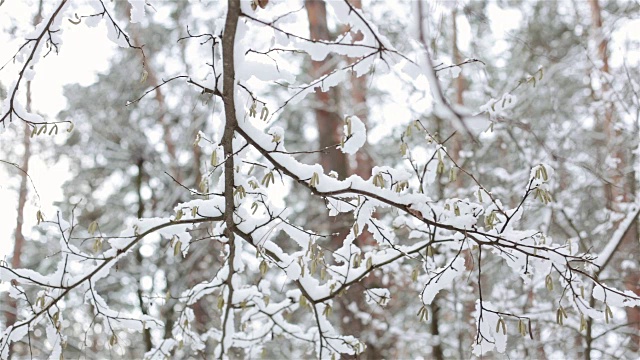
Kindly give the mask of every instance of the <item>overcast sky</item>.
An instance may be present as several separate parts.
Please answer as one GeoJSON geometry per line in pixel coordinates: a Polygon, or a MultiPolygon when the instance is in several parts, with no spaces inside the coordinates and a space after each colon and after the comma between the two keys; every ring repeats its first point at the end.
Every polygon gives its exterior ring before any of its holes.
{"type": "MultiPolygon", "coordinates": [[[[59,55],[51,54],[37,64],[35,77],[33,81],[33,110],[43,115],[46,120],[50,121],[55,119],[56,114],[66,106],[66,101],[63,95],[63,86],[72,83],[88,85],[95,81],[96,73],[107,70],[110,56],[116,46],[106,39],[106,30],[104,26],[93,28],[81,25],[75,26],[65,20],[63,27],[64,31],[63,42],[59,55]]],[[[12,249],[17,205],[17,186],[19,179],[17,170],[5,164],[0,164],[0,259],[4,259],[12,249]]],[[[45,163],[37,151],[31,157],[29,173],[41,198],[40,205],[46,216],[55,213],[53,202],[62,199],[61,186],[67,177],[65,163],[51,164],[45,163]]],[[[0,23],[3,27],[16,21],[26,24],[31,24],[32,9],[23,1],[6,1],[0,8],[0,23]]],[[[0,30],[0,63],[5,64],[23,43],[25,38],[12,37],[7,33],[0,30]]],[[[29,196],[25,213],[25,233],[29,234],[31,229],[36,223],[35,215],[37,210],[35,193],[30,185],[29,196]]],[[[17,67],[10,63],[0,73],[0,82],[6,89],[18,73],[17,67]]],[[[54,145],[51,137],[33,138],[38,149],[54,145]]],[[[21,130],[24,124],[17,123],[12,125],[18,129],[0,130],[0,139],[21,130]]],[[[15,153],[3,146],[0,158],[4,160],[18,159],[15,153]]]]}

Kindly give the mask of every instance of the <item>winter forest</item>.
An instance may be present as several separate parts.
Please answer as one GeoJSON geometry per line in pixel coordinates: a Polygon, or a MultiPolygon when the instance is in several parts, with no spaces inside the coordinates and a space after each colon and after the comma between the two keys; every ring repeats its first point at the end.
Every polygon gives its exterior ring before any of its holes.
{"type": "Polygon", "coordinates": [[[507,0],[409,1],[323,0],[0,0],[0,359],[479,359],[637,359],[640,355],[640,180],[640,2],[634,0],[511,1],[507,0]],[[61,73],[87,78],[42,91],[61,73]],[[59,97],[62,105],[50,112],[41,105],[59,97]],[[75,61],[48,65],[67,55],[75,61]]]}

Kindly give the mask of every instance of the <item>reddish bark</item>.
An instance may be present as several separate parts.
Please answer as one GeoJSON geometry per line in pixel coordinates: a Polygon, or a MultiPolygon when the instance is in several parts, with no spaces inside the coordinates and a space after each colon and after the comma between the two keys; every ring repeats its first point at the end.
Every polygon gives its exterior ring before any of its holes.
{"type": "MultiPolygon", "coordinates": [[[[616,130],[613,104],[605,99],[604,106],[604,115],[599,125],[604,135],[603,148],[606,154],[610,153],[621,161],[610,174],[610,181],[605,183],[604,188],[608,208],[617,211],[622,211],[620,204],[635,200],[635,175],[633,169],[633,157],[621,147],[618,140],[623,136],[620,131],[616,130]],[[625,180],[625,171],[629,172],[625,180]]],[[[608,52],[608,41],[603,31],[602,11],[598,0],[589,0],[591,10],[592,26],[598,41],[598,56],[601,63],[600,71],[605,75],[610,74],[608,52]]],[[[620,247],[618,256],[625,254],[632,254],[632,259],[637,257],[639,245],[638,220],[637,218],[626,233],[620,247]]],[[[625,308],[630,326],[637,331],[631,336],[631,351],[638,351],[640,347],[640,308],[634,307],[625,308]]],[[[632,271],[626,274],[624,280],[625,286],[636,294],[640,294],[640,275],[632,271]]],[[[608,81],[603,76],[601,92],[604,96],[610,88],[608,81]]],[[[615,271],[624,272],[619,266],[615,271]]]]}
{"type": "MultiPolygon", "coordinates": [[[[24,210],[28,194],[27,186],[29,166],[29,160],[31,155],[30,142],[30,127],[25,125],[23,136],[23,145],[24,151],[22,159],[21,169],[22,169],[20,181],[15,236],[14,246],[11,261],[12,268],[17,269],[21,267],[21,257],[25,240],[23,232],[24,218],[24,210]]],[[[5,313],[7,327],[13,325],[17,319],[17,301],[11,297],[8,301],[9,305],[9,310],[5,313]]],[[[31,81],[26,83],[27,97],[26,108],[27,112],[31,112],[31,81]]]]}
{"type": "MultiPolygon", "coordinates": [[[[335,87],[324,93],[317,88],[315,95],[314,113],[319,134],[319,144],[320,148],[330,147],[321,155],[320,162],[326,173],[332,170],[337,172],[340,178],[346,177],[349,172],[347,157],[340,150],[336,149],[334,145],[341,143],[343,121],[341,117],[338,113],[338,91],[335,87]]],[[[314,40],[330,40],[330,35],[327,24],[326,17],[326,7],[324,1],[312,0],[305,0],[305,6],[307,11],[310,29],[310,37],[314,40]]],[[[318,78],[329,73],[332,69],[331,62],[331,56],[322,61],[311,61],[312,70],[310,75],[314,78],[318,78]]]]}
{"type": "MultiPolygon", "coordinates": [[[[589,0],[591,9],[592,25],[595,34],[598,41],[598,56],[601,63],[600,71],[604,74],[609,74],[608,47],[608,42],[603,31],[603,24],[600,5],[598,0],[589,0]]],[[[604,148],[609,148],[615,139],[614,128],[613,105],[608,101],[604,101],[604,116],[600,119],[599,124],[600,130],[604,136],[604,142],[600,145],[604,148]]],[[[621,177],[613,173],[611,181],[604,184],[604,190],[607,202],[607,207],[611,209],[615,208],[616,198],[620,195],[624,196],[624,192],[620,193],[620,188],[619,188],[621,177]]],[[[603,79],[600,94],[603,95],[609,90],[609,85],[607,81],[603,79]]],[[[622,160],[617,151],[613,154],[622,160]]],[[[605,154],[610,153],[606,150],[605,154]]]]}
{"type": "MultiPolygon", "coordinates": [[[[350,80],[351,88],[351,103],[354,114],[360,118],[366,126],[368,124],[368,117],[369,113],[367,103],[368,75],[363,75],[359,77],[352,73],[350,80]]],[[[366,144],[355,154],[355,167],[351,172],[365,179],[371,178],[371,171],[373,167],[373,160],[369,152],[368,144],[366,144]]],[[[351,31],[351,36],[354,42],[362,40],[364,36],[361,32],[355,32],[351,31]]],[[[357,9],[362,9],[362,0],[349,0],[349,3],[357,9]]],[[[353,63],[358,60],[354,58],[348,58],[349,63],[353,63]]],[[[345,29],[345,31],[350,31],[350,29],[345,29]]]]}
{"type": "MultiPolygon", "coordinates": [[[[30,142],[31,128],[25,125],[23,132],[23,146],[24,150],[22,158],[21,169],[22,169],[20,181],[14,246],[11,261],[12,268],[16,269],[21,268],[22,264],[21,260],[25,239],[23,232],[24,220],[24,211],[28,194],[28,180],[29,162],[31,154],[31,146],[30,142]]],[[[12,326],[17,320],[17,301],[10,297],[8,300],[8,309],[5,313],[6,322],[6,326],[12,326]]],[[[32,112],[31,81],[27,81],[26,86],[26,112],[32,112]]],[[[42,12],[43,2],[40,0],[37,13],[33,19],[33,24],[36,25],[42,20],[42,12]]],[[[9,345],[9,353],[13,352],[15,342],[9,345]]],[[[17,284],[12,282],[13,286],[17,284]]]]}
{"type": "MultiPolygon", "coordinates": [[[[340,90],[336,86],[325,93],[318,89],[315,94],[314,114],[319,135],[319,146],[323,148],[330,147],[321,155],[320,162],[326,172],[336,171],[341,179],[354,173],[366,178],[370,177],[372,165],[370,156],[361,150],[355,158],[355,166],[351,169],[348,156],[334,147],[342,141],[342,129],[344,122],[339,111],[340,90]]],[[[350,288],[345,295],[338,299],[339,305],[336,309],[337,318],[350,319],[347,323],[341,323],[343,332],[356,335],[365,331],[364,325],[347,310],[348,305],[355,302],[359,308],[364,309],[362,289],[350,288]]],[[[310,37],[315,40],[332,40],[327,24],[325,1],[305,0],[310,29],[310,37]]],[[[355,114],[366,124],[368,115],[366,100],[366,77],[357,78],[353,74],[350,80],[352,88],[350,95],[355,114]]],[[[330,232],[334,234],[331,240],[332,246],[337,247],[341,246],[345,236],[351,227],[345,223],[328,220],[330,232]]],[[[333,60],[330,56],[322,61],[311,61],[311,77],[316,78],[321,77],[333,70],[333,60]]],[[[366,351],[358,356],[365,358],[381,358],[377,344],[367,343],[366,351]]],[[[370,236],[365,234],[358,241],[371,242],[370,236]]],[[[362,3],[358,0],[354,0],[350,3],[355,7],[360,8],[362,3]]],[[[355,41],[363,34],[353,34],[355,41]]],[[[371,277],[367,282],[377,281],[376,277],[371,277]]],[[[347,59],[352,62],[357,59],[347,59]]]]}

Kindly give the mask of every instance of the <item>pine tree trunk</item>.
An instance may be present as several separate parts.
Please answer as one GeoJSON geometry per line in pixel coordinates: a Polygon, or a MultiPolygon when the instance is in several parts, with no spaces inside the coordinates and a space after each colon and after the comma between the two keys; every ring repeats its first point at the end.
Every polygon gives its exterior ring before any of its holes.
{"type": "MultiPolygon", "coordinates": [[[[600,5],[598,0],[589,0],[591,10],[592,26],[598,45],[598,56],[601,63],[600,71],[605,75],[609,73],[608,55],[607,53],[608,43],[603,32],[603,25],[600,5]]],[[[603,118],[599,122],[600,131],[604,137],[602,145],[602,148],[609,148],[613,139],[613,123],[613,113],[612,104],[608,101],[604,101],[605,106],[603,118]]],[[[604,184],[604,190],[608,208],[613,209],[616,196],[615,179],[612,178],[611,181],[604,184]]],[[[601,97],[608,91],[609,87],[606,80],[602,82],[602,87],[600,91],[601,97]]],[[[610,153],[606,150],[605,154],[610,153]]]]}
{"type": "MultiPolygon", "coordinates": [[[[358,77],[353,72],[350,79],[351,91],[351,103],[354,115],[358,116],[366,126],[368,122],[369,113],[367,103],[367,98],[368,76],[364,75],[358,77]]],[[[366,143],[355,155],[355,169],[351,172],[365,179],[371,178],[371,171],[373,167],[373,160],[369,151],[369,145],[366,143]]],[[[363,39],[363,34],[359,32],[355,33],[351,31],[352,41],[359,41],[363,39]]],[[[348,0],[351,5],[358,9],[362,9],[362,0],[348,0]]],[[[349,63],[353,63],[358,60],[354,58],[348,58],[349,63]]]]}
{"type": "MultiPolygon", "coordinates": [[[[23,131],[23,153],[21,166],[19,191],[14,246],[11,259],[11,264],[12,268],[17,269],[22,266],[21,260],[25,239],[23,231],[24,221],[24,214],[28,193],[28,180],[29,162],[31,155],[31,127],[25,124],[23,131]]],[[[8,310],[5,312],[6,326],[11,326],[17,322],[17,301],[9,296],[8,302],[8,310]]],[[[32,112],[32,94],[31,89],[32,85],[32,81],[26,81],[26,112],[32,112]]],[[[40,0],[37,13],[32,20],[35,27],[42,19],[42,14],[43,0],[40,0]]],[[[15,343],[9,344],[9,353],[13,353],[15,343]]]]}
{"type": "MultiPolygon", "coordinates": [[[[621,131],[616,129],[613,103],[605,99],[605,111],[601,124],[602,132],[605,137],[605,154],[611,154],[619,160],[616,168],[610,174],[610,181],[605,183],[604,188],[608,208],[614,211],[623,211],[621,204],[631,201],[635,201],[635,195],[636,189],[633,156],[631,151],[625,151],[622,140],[624,136],[621,131]]],[[[608,42],[604,33],[601,7],[598,0],[589,0],[591,10],[592,26],[598,42],[598,54],[601,65],[600,71],[606,76],[610,73],[608,53],[608,42]]],[[[619,255],[626,254],[635,254],[635,260],[640,249],[637,217],[630,229],[625,235],[621,243],[619,255]]],[[[625,308],[630,326],[636,330],[631,336],[631,351],[638,351],[640,347],[640,308],[634,307],[625,308]]],[[[624,281],[626,288],[640,295],[639,276],[632,272],[626,271],[624,281]]],[[[601,98],[610,90],[608,79],[602,79],[601,98]]],[[[615,269],[624,274],[624,269],[615,269]]]]}
{"type": "MultiPolygon", "coordinates": [[[[23,233],[24,217],[24,211],[28,194],[28,188],[27,190],[28,181],[29,161],[31,154],[30,136],[31,128],[25,124],[23,132],[23,153],[21,167],[19,192],[16,224],[14,245],[11,260],[11,264],[12,268],[17,269],[21,267],[21,262],[22,250],[25,242],[25,238],[23,233]]],[[[17,303],[15,299],[9,298],[8,303],[8,309],[6,313],[6,326],[12,326],[17,320],[17,303]]],[[[27,97],[26,108],[27,112],[31,112],[31,81],[26,82],[27,97]]]]}
{"type": "MultiPolygon", "coordinates": [[[[457,22],[457,8],[455,5],[452,10],[452,42],[454,63],[458,64],[463,61],[459,49],[458,45],[457,22]]],[[[455,103],[459,105],[463,105],[465,101],[463,100],[465,80],[462,70],[460,72],[455,80],[455,84],[456,96],[455,103]]],[[[450,155],[456,163],[459,161],[459,154],[461,147],[460,136],[455,136],[450,140],[451,144],[448,146],[450,155]]],[[[462,177],[458,177],[454,183],[456,189],[462,186],[462,177]]]]}
{"type": "MultiPolygon", "coordinates": [[[[340,143],[343,135],[342,130],[344,123],[339,110],[340,89],[335,87],[326,92],[316,91],[315,96],[314,113],[319,136],[319,148],[329,148],[321,155],[320,162],[326,172],[334,171],[338,173],[339,178],[344,178],[353,173],[359,174],[365,179],[371,176],[371,158],[361,150],[356,156],[355,167],[350,169],[348,156],[334,147],[340,143]]],[[[337,318],[349,320],[340,324],[343,332],[357,336],[365,331],[369,331],[346,307],[351,303],[356,303],[361,310],[364,304],[362,289],[350,288],[342,298],[337,299],[339,305],[336,309],[337,318]]],[[[324,1],[312,0],[305,0],[310,29],[310,38],[316,40],[330,40],[331,36],[327,23],[326,6],[324,1]]],[[[353,74],[351,80],[352,90],[350,96],[357,116],[366,123],[368,115],[366,100],[366,77],[357,78],[353,74]]],[[[329,232],[333,234],[331,241],[332,247],[336,248],[341,246],[350,227],[347,223],[326,219],[329,226],[329,232]]],[[[324,60],[311,62],[311,74],[312,78],[318,78],[330,72],[334,66],[334,60],[331,56],[324,60]]],[[[377,359],[382,358],[376,343],[366,342],[366,348],[364,352],[356,357],[363,359],[377,359]]],[[[358,0],[349,1],[355,7],[360,8],[362,3],[358,0]]],[[[341,356],[347,359],[355,357],[344,354],[341,356]]],[[[361,34],[354,34],[356,40],[361,34]]]]}
{"type": "MultiPolygon", "coordinates": [[[[136,164],[138,172],[136,178],[136,190],[138,201],[137,217],[140,219],[144,216],[145,206],[141,191],[144,175],[144,159],[139,158],[136,164]]],[[[141,311],[144,315],[149,315],[148,311],[148,307],[144,302],[144,296],[141,282],[138,282],[137,287],[137,295],[139,304],[141,311]]],[[[146,327],[143,331],[143,339],[145,348],[145,352],[149,351],[153,347],[150,329],[146,327]]],[[[144,259],[138,248],[135,253],[138,266],[143,266],[144,259]]]]}
{"type": "MultiPolygon", "coordinates": [[[[330,147],[321,155],[320,162],[326,172],[332,171],[336,171],[341,179],[346,177],[349,172],[347,156],[333,146],[340,143],[342,138],[341,129],[343,125],[342,119],[338,111],[338,101],[339,97],[337,88],[333,87],[328,92],[316,91],[315,96],[314,112],[319,136],[319,145],[321,148],[330,147]]],[[[326,6],[323,1],[315,0],[305,0],[305,6],[307,11],[310,29],[310,38],[316,40],[330,40],[330,36],[327,24],[326,13],[326,6]]],[[[331,56],[322,61],[311,61],[312,70],[311,74],[313,78],[317,78],[327,74],[333,69],[331,56]]]]}
{"type": "MultiPolygon", "coordinates": [[[[432,352],[431,354],[435,360],[443,360],[442,339],[441,339],[439,330],[440,326],[440,310],[439,299],[435,298],[431,306],[431,323],[430,328],[432,336],[438,338],[438,342],[432,347],[432,352]]],[[[419,39],[422,45],[427,49],[427,41],[424,29],[425,14],[422,1],[417,1],[418,9],[418,29],[419,39]]],[[[444,189],[441,183],[440,179],[437,180],[438,190],[441,199],[444,194],[444,189]]],[[[437,119],[437,128],[438,134],[441,130],[442,125],[440,119],[437,119]]]]}

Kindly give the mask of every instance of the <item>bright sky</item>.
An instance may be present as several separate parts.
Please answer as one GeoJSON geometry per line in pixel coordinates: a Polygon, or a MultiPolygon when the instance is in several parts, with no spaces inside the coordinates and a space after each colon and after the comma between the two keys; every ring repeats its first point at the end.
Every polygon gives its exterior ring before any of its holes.
{"type": "MultiPolygon", "coordinates": [[[[36,67],[36,75],[33,81],[33,109],[44,116],[46,120],[52,120],[60,110],[65,109],[66,101],[63,95],[63,86],[72,83],[90,84],[95,80],[97,72],[106,71],[110,55],[116,46],[106,39],[106,30],[104,26],[93,28],[81,25],[75,26],[64,20],[63,25],[64,34],[63,39],[64,43],[58,55],[52,54],[41,60],[36,67]]],[[[47,217],[55,214],[53,203],[62,199],[61,187],[67,177],[67,165],[63,162],[55,164],[45,163],[45,158],[38,153],[56,144],[52,137],[35,138],[33,148],[36,152],[31,156],[29,172],[40,196],[40,207],[47,217]]],[[[5,259],[12,249],[17,211],[17,190],[19,182],[19,172],[11,166],[0,164],[0,259],[5,259]]],[[[22,124],[16,123],[13,130],[6,130],[0,133],[3,145],[0,159],[12,161],[18,160],[21,153],[21,145],[13,143],[14,139],[7,140],[9,134],[22,130],[22,124]]],[[[30,23],[29,18],[33,9],[25,8],[23,1],[7,1],[0,8],[0,23],[10,20],[8,16],[17,17],[23,15],[25,23],[30,23]]],[[[0,31],[0,61],[2,65],[8,61],[22,43],[18,39],[9,37],[7,33],[0,31]]],[[[24,230],[27,235],[36,223],[37,201],[33,187],[29,184],[29,195],[25,213],[25,223],[24,230]]],[[[0,72],[0,83],[6,88],[14,80],[17,73],[16,67],[11,64],[0,72]]],[[[63,137],[67,132],[61,132],[58,136],[63,137]]]]}

